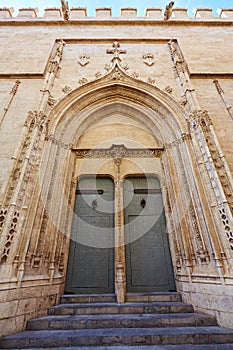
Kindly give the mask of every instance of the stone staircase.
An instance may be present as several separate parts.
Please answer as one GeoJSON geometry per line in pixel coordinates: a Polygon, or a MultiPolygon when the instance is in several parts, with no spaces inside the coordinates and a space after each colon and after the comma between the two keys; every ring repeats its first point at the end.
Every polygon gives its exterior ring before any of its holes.
{"type": "Polygon", "coordinates": [[[126,304],[116,304],[115,295],[66,295],[62,297],[59,305],[50,308],[47,316],[28,321],[26,331],[2,338],[0,342],[0,349],[65,349],[70,350],[75,349],[88,350],[86,349],[127,350],[211,350],[233,349],[233,330],[218,327],[215,318],[211,316],[195,313],[192,306],[182,302],[179,293],[127,294],[126,304]]]}

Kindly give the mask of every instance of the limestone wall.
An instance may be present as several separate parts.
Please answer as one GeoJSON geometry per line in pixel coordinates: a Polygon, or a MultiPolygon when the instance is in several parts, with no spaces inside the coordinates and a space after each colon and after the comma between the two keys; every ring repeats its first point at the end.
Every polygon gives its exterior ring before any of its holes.
{"type": "Polygon", "coordinates": [[[64,287],[70,228],[72,217],[68,209],[73,206],[77,176],[77,162],[68,152],[72,146],[87,147],[89,138],[89,148],[105,140],[105,135],[100,133],[96,144],[93,122],[100,131],[103,123],[101,113],[114,121],[114,103],[119,103],[117,108],[119,125],[115,127],[115,135],[109,127],[109,145],[114,137],[119,138],[123,131],[125,117],[135,118],[128,130],[131,139],[144,144],[145,129],[152,134],[147,140],[149,145],[155,140],[155,147],[165,146],[167,154],[162,163],[164,171],[163,185],[165,208],[169,222],[169,211],[185,181],[187,186],[184,194],[193,204],[179,230],[170,227],[170,240],[177,286],[185,299],[192,302],[197,309],[215,314],[222,325],[233,327],[229,308],[232,303],[232,290],[233,234],[231,230],[233,205],[232,190],[233,152],[232,130],[233,120],[233,99],[232,32],[233,10],[225,9],[219,12],[219,18],[214,17],[209,9],[197,10],[195,17],[189,18],[185,9],[174,9],[172,17],[164,21],[161,9],[147,9],[145,18],[138,17],[135,9],[122,9],[120,18],[111,17],[111,9],[98,9],[95,17],[88,17],[85,9],[70,9],[70,18],[64,21],[61,9],[46,9],[43,17],[38,17],[35,9],[23,9],[13,18],[11,9],[0,9],[0,36],[1,40],[0,63],[0,254],[0,311],[2,335],[24,328],[27,318],[45,314],[47,306],[57,303],[64,287]],[[56,174],[61,166],[65,199],[59,202],[56,188],[60,185],[56,174]],[[139,125],[142,129],[141,140],[138,135],[139,125]],[[217,289],[219,297],[214,296],[214,285],[217,289]],[[52,209],[53,219],[47,215],[52,209]],[[112,67],[117,60],[119,67],[112,67]],[[177,235],[177,243],[172,239],[177,235]]]}

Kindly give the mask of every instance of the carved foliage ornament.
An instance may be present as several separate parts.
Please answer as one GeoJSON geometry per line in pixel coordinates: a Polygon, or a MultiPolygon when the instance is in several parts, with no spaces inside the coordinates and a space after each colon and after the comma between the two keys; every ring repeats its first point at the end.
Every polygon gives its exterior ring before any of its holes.
{"type": "Polygon", "coordinates": [[[106,149],[72,149],[73,152],[75,152],[77,158],[81,159],[84,158],[109,158],[120,159],[125,157],[126,158],[159,158],[163,154],[164,150],[163,148],[149,149],[132,149],[128,148],[123,145],[115,145],[113,144],[110,148],[106,149]]]}

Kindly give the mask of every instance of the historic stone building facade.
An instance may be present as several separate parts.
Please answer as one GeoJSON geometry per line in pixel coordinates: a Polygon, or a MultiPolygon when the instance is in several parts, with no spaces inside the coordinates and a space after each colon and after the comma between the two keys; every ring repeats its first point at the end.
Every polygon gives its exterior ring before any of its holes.
{"type": "Polygon", "coordinates": [[[189,18],[185,9],[173,9],[171,17],[164,20],[161,9],[147,9],[144,18],[137,17],[136,9],[122,9],[120,18],[111,17],[111,9],[97,9],[95,18],[87,17],[85,8],[70,9],[70,14],[55,8],[45,10],[44,18],[37,17],[37,9],[21,9],[16,17],[12,17],[12,9],[0,9],[1,43],[0,80],[0,328],[3,335],[23,329],[27,319],[46,314],[47,307],[57,303],[64,291],[78,293],[116,293],[119,304],[123,303],[126,291],[161,291],[178,290],[185,301],[191,302],[196,310],[216,315],[220,325],[233,328],[233,195],[232,191],[233,151],[232,133],[233,129],[233,68],[232,61],[233,9],[222,9],[217,19],[210,9],[198,9],[193,19],[189,18]]]}

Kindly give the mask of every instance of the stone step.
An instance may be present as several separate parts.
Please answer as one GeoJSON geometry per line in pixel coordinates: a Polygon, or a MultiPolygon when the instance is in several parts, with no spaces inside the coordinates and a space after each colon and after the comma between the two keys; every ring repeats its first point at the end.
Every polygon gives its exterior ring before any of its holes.
{"type": "Polygon", "coordinates": [[[180,293],[176,292],[159,293],[153,292],[155,293],[127,293],[126,296],[126,302],[181,302],[181,297],[180,293]]]}
{"type": "Polygon", "coordinates": [[[62,296],[60,300],[60,303],[64,304],[65,303],[99,303],[103,302],[105,303],[116,302],[116,295],[114,294],[86,294],[88,295],[82,294],[66,294],[62,296]]]}
{"type": "MultiPolygon", "coordinates": [[[[153,301],[162,302],[176,302],[174,301],[180,302],[181,298],[180,293],[176,292],[158,293],[127,293],[126,298],[126,302],[155,302],[153,301]]],[[[81,294],[66,294],[61,297],[60,302],[61,304],[68,303],[68,304],[75,303],[99,303],[103,302],[105,303],[116,302],[116,298],[115,294],[87,294],[89,295],[81,294]]]]}
{"type": "MultiPolygon", "coordinates": [[[[81,347],[57,347],[52,349],[56,350],[110,350],[233,350],[233,344],[205,344],[199,345],[187,344],[184,344],[180,345],[159,345],[140,346],[142,345],[134,346],[105,346],[85,347],[87,346],[81,347]]],[[[42,347],[44,348],[27,348],[27,350],[47,350],[51,349],[51,347],[47,348],[42,347]]],[[[15,349],[10,349],[13,350],[21,350],[18,348],[13,348],[15,349]]]]}
{"type": "Polygon", "coordinates": [[[187,304],[180,302],[142,302],[140,303],[126,303],[122,304],[112,303],[94,303],[90,304],[86,303],[80,304],[76,303],[70,304],[60,304],[56,306],[49,308],[48,313],[50,315],[69,315],[108,314],[137,314],[172,313],[184,313],[193,312],[193,307],[191,304],[187,304]]]}
{"type": "Polygon", "coordinates": [[[114,328],[135,328],[158,327],[174,327],[197,326],[212,326],[217,325],[215,318],[211,316],[193,313],[180,313],[178,314],[139,314],[93,315],[71,316],[48,316],[28,321],[27,326],[27,330],[55,330],[62,329],[66,330],[71,329],[83,329],[114,328]]]}
{"type": "Polygon", "coordinates": [[[153,328],[113,328],[93,330],[53,330],[31,331],[26,331],[2,338],[0,341],[0,349],[11,349],[18,348],[23,349],[34,348],[42,348],[46,347],[51,348],[93,346],[118,346],[119,350],[122,346],[131,345],[138,345],[140,350],[142,349],[141,345],[175,345],[190,344],[194,345],[201,344],[222,344],[233,343],[233,330],[223,328],[216,326],[208,327],[197,327],[153,328]]]}

